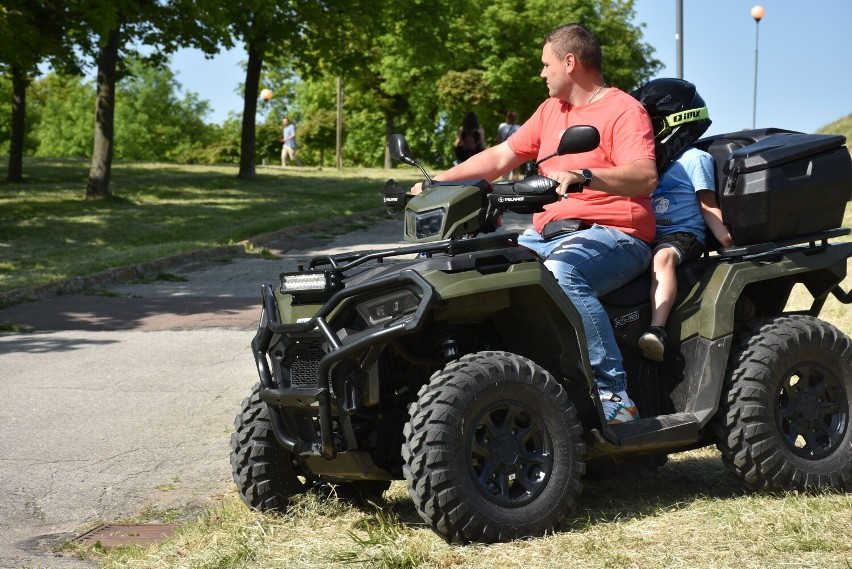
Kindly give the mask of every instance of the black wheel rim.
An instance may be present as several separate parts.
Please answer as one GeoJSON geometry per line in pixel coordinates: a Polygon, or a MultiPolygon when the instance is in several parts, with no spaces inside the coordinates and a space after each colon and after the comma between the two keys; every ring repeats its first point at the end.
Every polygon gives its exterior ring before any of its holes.
{"type": "Polygon", "coordinates": [[[825,458],[838,449],[844,440],[849,421],[847,395],[842,378],[823,366],[815,363],[805,363],[792,370],[785,375],[776,398],[776,414],[777,426],[785,442],[794,454],[807,459],[814,460],[825,458]]]}
{"type": "Polygon", "coordinates": [[[534,500],[545,488],[552,472],[553,460],[553,447],[550,435],[544,423],[531,408],[517,401],[501,401],[492,404],[479,413],[468,436],[468,444],[471,474],[481,492],[492,502],[507,507],[520,507],[534,500]]]}

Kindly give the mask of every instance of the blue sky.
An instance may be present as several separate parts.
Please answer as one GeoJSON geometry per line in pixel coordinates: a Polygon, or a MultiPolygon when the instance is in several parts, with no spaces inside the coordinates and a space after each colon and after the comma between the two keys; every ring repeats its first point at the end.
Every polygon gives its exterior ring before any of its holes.
{"type": "MultiPolygon", "coordinates": [[[[708,106],[713,124],[707,134],[719,134],[751,127],[753,118],[755,40],[756,24],[749,12],[759,3],[767,12],[759,25],[756,127],[774,127],[811,132],[852,112],[852,38],[845,34],[852,34],[852,0],[683,0],[683,58],[684,78],[695,83],[708,106]]],[[[185,50],[175,55],[172,65],[183,88],[192,91],[211,104],[213,111],[207,120],[220,123],[230,114],[242,111],[241,92],[244,75],[240,62],[246,59],[242,50],[236,49],[206,60],[197,52],[185,50]]],[[[655,57],[665,65],[658,77],[675,77],[677,72],[675,0],[635,0],[636,24],[644,23],[644,40],[655,48],[655,57]]]]}

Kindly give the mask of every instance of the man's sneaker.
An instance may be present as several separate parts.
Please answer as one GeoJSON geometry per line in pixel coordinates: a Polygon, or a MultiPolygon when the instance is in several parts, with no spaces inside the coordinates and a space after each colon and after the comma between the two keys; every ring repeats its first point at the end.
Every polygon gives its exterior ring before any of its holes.
{"type": "Polygon", "coordinates": [[[667,341],[667,336],[665,330],[662,326],[652,326],[640,337],[638,344],[642,351],[645,358],[658,362],[662,362],[664,358],[664,354],[667,341]]]}
{"type": "Polygon", "coordinates": [[[622,391],[618,393],[606,393],[602,392],[600,395],[607,424],[617,424],[629,422],[639,419],[639,413],[637,407],[629,397],[626,391],[622,391]]]}

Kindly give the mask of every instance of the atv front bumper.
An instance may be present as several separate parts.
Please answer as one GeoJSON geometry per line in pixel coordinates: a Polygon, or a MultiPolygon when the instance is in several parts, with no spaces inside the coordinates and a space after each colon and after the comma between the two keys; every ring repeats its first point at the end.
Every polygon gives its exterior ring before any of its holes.
{"type": "Polygon", "coordinates": [[[280,444],[295,455],[309,460],[313,457],[335,458],[344,443],[346,450],[352,450],[352,439],[345,435],[351,431],[351,422],[347,413],[348,407],[343,394],[334,392],[331,379],[334,366],[346,359],[355,357],[371,346],[386,344],[395,337],[416,332],[422,325],[424,315],[432,304],[435,296],[432,286],[417,272],[407,269],[385,277],[338,291],[306,322],[284,324],[280,320],[279,305],[270,285],[262,285],[263,308],[258,330],[251,344],[261,384],[260,397],[268,406],[274,435],[280,444]],[[419,299],[416,310],[405,318],[368,329],[363,333],[342,339],[329,323],[329,316],[357,303],[360,297],[374,298],[381,291],[390,292],[405,288],[415,291],[419,299]],[[293,339],[319,333],[322,337],[324,353],[318,363],[314,386],[284,387],[277,385],[270,367],[269,349],[283,338],[293,339]],[[288,421],[288,408],[316,414],[320,440],[308,440],[298,435],[298,429],[288,421]],[[337,433],[344,433],[343,441],[335,432],[335,421],[338,427],[337,433]]]}

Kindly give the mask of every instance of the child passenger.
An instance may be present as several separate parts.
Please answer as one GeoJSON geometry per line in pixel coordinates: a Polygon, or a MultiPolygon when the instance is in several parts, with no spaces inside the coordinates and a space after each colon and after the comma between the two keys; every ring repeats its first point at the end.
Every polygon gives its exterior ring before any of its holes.
{"type": "Polygon", "coordinates": [[[656,214],[657,232],[653,245],[651,300],[652,316],[650,328],[640,337],[639,344],[645,357],[654,361],[662,361],[667,340],[665,325],[672,309],[677,289],[676,267],[683,262],[695,259],[702,255],[706,241],[705,223],[722,247],[732,246],[733,242],[728,229],[723,225],[721,213],[714,191],[714,164],[712,155],[693,147],[683,152],[663,173],[652,196],[652,206],[656,214]]]}
{"type": "Polygon", "coordinates": [[[656,159],[659,176],[658,185],[651,197],[656,219],[656,235],[653,245],[651,300],[652,315],[651,326],[638,340],[645,357],[654,361],[663,361],[667,338],[665,326],[673,306],[677,290],[676,268],[679,264],[700,257],[704,250],[707,227],[724,248],[733,244],[730,233],[723,223],[714,188],[714,160],[709,154],[692,146],[706,131],[711,123],[706,105],[693,84],[682,79],[653,79],[630,94],[641,102],[650,115],[654,130],[656,159]]]}

